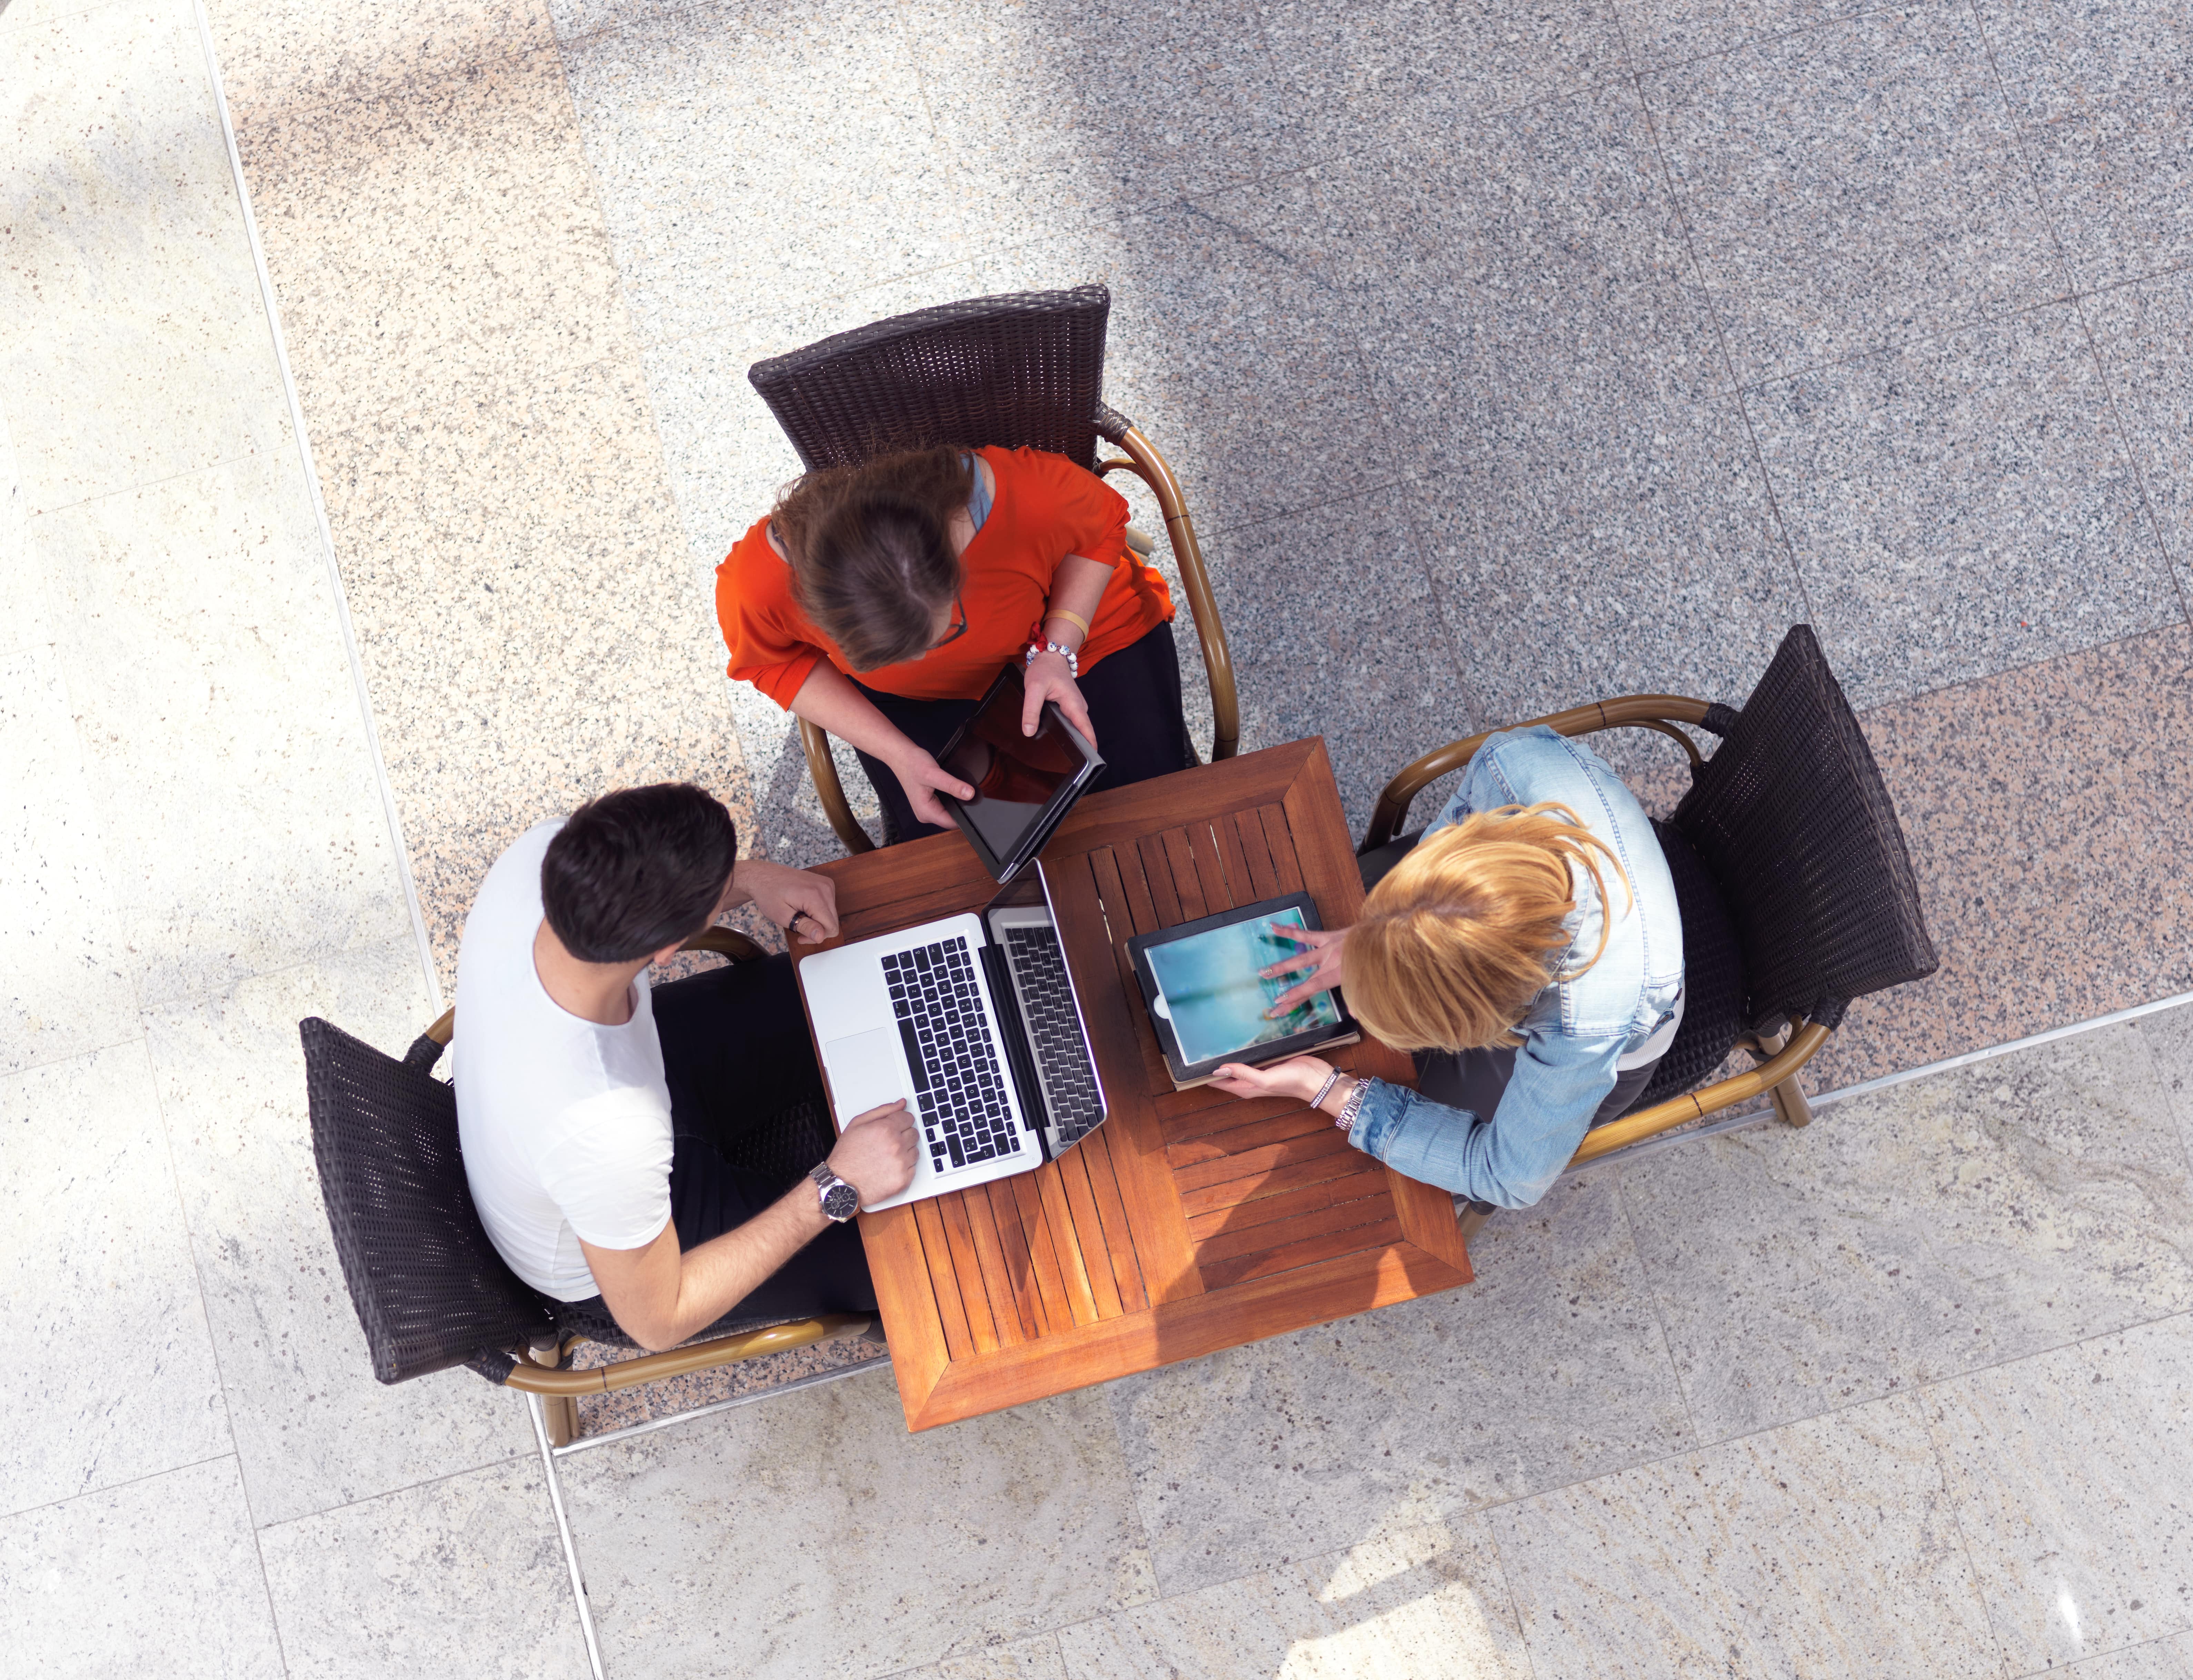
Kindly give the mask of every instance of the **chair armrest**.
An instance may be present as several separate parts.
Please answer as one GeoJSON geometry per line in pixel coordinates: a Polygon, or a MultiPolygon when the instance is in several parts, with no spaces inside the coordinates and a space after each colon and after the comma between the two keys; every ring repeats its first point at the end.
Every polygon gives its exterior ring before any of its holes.
{"type": "Polygon", "coordinates": [[[713,925],[685,941],[681,951],[707,952],[721,955],[736,963],[761,960],[767,953],[747,936],[730,928],[713,925]]]}
{"type": "MultiPolygon", "coordinates": [[[[1703,726],[1711,708],[1706,702],[1672,694],[1639,694],[1602,700],[1501,728],[1517,729],[1548,725],[1564,736],[1575,736],[1616,727],[1635,726],[1657,729],[1682,744],[1693,764],[1703,762],[1693,742],[1670,725],[1675,722],[1703,726]]],[[[1401,769],[1383,791],[1358,854],[1365,854],[1389,841],[1400,830],[1415,796],[1432,782],[1467,763],[1495,730],[1488,730],[1428,753],[1401,769]]]]}
{"type": "Polygon", "coordinates": [[[553,1397],[608,1392],[865,1332],[872,1319],[846,1315],[830,1315],[767,1328],[583,1370],[549,1369],[522,1359],[505,1381],[510,1388],[553,1397]]]}
{"type": "Polygon", "coordinates": [[[876,850],[875,843],[852,814],[831,751],[829,735],[818,726],[802,718],[799,727],[802,746],[812,780],[827,821],[850,855],[876,850]]]}
{"type": "Polygon", "coordinates": [[[1764,1094],[1799,1071],[1828,1040],[1834,1029],[1809,1020],[1791,1035],[1788,1043],[1770,1059],[1752,1070],[1629,1115],[1589,1131],[1569,1164],[1576,1166],[1764,1094]]]}
{"type": "Polygon", "coordinates": [[[1159,502],[1198,635],[1212,698],[1214,724],[1213,761],[1231,757],[1239,750],[1240,711],[1237,686],[1225,633],[1200,546],[1178,481],[1159,452],[1124,417],[1106,410],[1122,429],[1103,433],[1125,452],[1125,457],[1099,461],[1096,471],[1100,477],[1115,470],[1127,470],[1144,480],[1159,502]]]}

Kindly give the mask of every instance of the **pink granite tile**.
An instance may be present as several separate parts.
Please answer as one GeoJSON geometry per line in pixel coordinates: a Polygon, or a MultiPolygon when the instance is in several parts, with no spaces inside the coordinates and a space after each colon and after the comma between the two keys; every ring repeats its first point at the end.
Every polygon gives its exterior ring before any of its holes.
{"type": "Polygon", "coordinates": [[[556,51],[551,48],[420,86],[401,95],[239,114],[238,139],[312,437],[466,405],[490,405],[536,387],[543,377],[636,351],[610,256],[604,221],[556,51]]]}
{"type": "MultiPolygon", "coordinates": [[[[858,1338],[846,1338],[598,1396],[581,1397],[578,1403],[581,1436],[598,1434],[761,1391],[824,1372],[882,1360],[887,1357],[883,1346],[858,1338]]],[[[573,1352],[574,1368],[593,1369],[632,1357],[627,1351],[587,1342],[573,1352]]]]}
{"type": "Polygon", "coordinates": [[[2193,633],[2181,624],[1877,709],[1862,720],[1899,811],[1942,965],[1936,976],[1910,987],[1858,1002],[1807,1079],[1810,1089],[1829,1089],[2080,1020],[2193,986],[2193,633]]]}
{"type": "MultiPolygon", "coordinates": [[[[1808,1091],[1825,1091],[2093,1017],[2193,986],[2193,834],[2183,819],[2193,797],[2193,635],[2181,624],[1864,712],[1860,719],[1898,809],[1942,967],[1929,980],[1854,1003],[1843,1027],[1803,1076],[1808,1091]]],[[[1669,763],[1627,778],[1654,816],[1669,814],[1688,785],[1683,769],[1669,763]]]]}
{"type": "Polygon", "coordinates": [[[322,0],[210,0],[207,7],[226,94],[238,122],[335,99],[391,93],[490,61],[553,46],[547,0],[391,0],[369,6],[328,5],[322,0]]]}
{"type": "Polygon", "coordinates": [[[570,374],[536,373],[523,398],[465,403],[328,437],[318,446],[321,477],[375,716],[438,966],[449,985],[462,921],[485,868],[525,827],[616,786],[690,779],[719,793],[747,823],[746,775],[730,717],[707,573],[690,558],[667,488],[660,449],[637,367],[612,361],[570,374]]]}

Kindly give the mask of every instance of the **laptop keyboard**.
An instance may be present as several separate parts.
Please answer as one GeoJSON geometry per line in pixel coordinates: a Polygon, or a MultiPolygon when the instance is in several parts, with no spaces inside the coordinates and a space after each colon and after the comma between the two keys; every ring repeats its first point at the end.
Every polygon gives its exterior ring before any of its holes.
{"type": "Polygon", "coordinates": [[[1081,1030],[1074,1009],[1058,936],[1053,928],[1016,926],[1003,929],[1007,957],[1019,986],[1023,1020],[1040,1071],[1056,1148],[1075,1143],[1096,1125],[1103,1115],[1081,1030]]]}
{"type": "Polygon", "coordinates": [[[964,935],[882,957],[893,1007],[915,1083],[924,1134],[935,1169],[947,1171],[1014,1153],[1021,1148],[989,1021],[964,935]]]}

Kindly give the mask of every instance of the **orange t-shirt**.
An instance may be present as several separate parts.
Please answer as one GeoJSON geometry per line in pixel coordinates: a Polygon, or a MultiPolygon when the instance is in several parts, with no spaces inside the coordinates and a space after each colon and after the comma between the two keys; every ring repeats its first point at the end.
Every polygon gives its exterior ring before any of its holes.
{"type": "Polygon", "coordinates": [[[988,517],[962,555],[966,631],[913,661],[853,673],[838,649],[807,618],[792,595],[790,569],[768,541],[766,516],[750,528],[717,569],[716,601],[732,678],[749,682],[787,709],[822,658],[873,689],[912,699],[980,699],[1006,661],[1017,659],[1039,629],[1057,567],[1068,554],[1078,554],[1114,568],[1078,660],[1083,672],[1174,615],[1165,580],[1125,547],[1128,503],[1099,478],[1064,457],[1040,450],[990,447],[976,451],[993,470],[996,490],[988,517]]]}

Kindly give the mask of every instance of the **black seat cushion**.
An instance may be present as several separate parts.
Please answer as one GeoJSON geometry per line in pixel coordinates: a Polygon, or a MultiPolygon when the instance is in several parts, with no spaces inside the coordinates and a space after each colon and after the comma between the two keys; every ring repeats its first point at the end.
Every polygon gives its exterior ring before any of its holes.
{"type": "Polygon", "coordinates": [[[1668,824],[1653,821],[1673,880],[1682,923],[1685,969],[1685,1011],[1673,1043],[1629,1112],[1688,1092],[1715,1072],[1727,1057],[1740,1031],[1745,997],[1741,949],[1726,906],[1695,851],[1683,835],[1668,824]]]}

